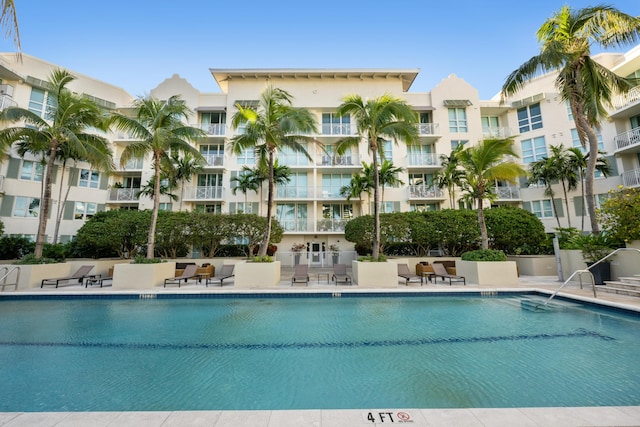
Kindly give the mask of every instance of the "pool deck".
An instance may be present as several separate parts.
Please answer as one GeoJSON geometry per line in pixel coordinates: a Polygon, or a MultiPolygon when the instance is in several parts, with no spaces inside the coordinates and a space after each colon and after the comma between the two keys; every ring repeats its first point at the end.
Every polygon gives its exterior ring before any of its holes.
{"type": "MultiPolygon", "coordinates": [[[[344,410],[275,410],[253,411],[153,411],[141,412],[60,412],[0,413],[0,426],[6,427],[29,426],[55,427],[72,426],[92,427],[107,426],[163,427],[180,426],[241,427],[346,427],[366,425],[384,426],[388,425],[407,424],[418,427],[454,427],[465,426],[474,427],[533,426],[582,426],[589,427],[612,426],[640,426],[640,406],[600,407],[488,408],[440,409],[367,408],[344,410]]],[[[331,269],[310,269],[310,279],[308,287],[297,285],[292,288],[290,278],[294,269],[284,267],[282,271],[282,279],[279,286],[269,289],[242,290],[234,289],[232,280],[223,287],[199,285],[193,282],[181,287],[159,288],[150,292],[194,294],[207,293],[239,293],[270,292],[274,293],[301,292],[390,292],[408,292],[515,291],[537,291],[550,294],[558,288],[561,283],[556,276],[521,276],[518,285],[507,287],[483,286],[455,284],[451,286],[442,282],[422,286],[413,283],[406,286],[399,281],[398,289],[364,289],[357,286],[335,286],[324,279],[326,273],[330,273],[331,269]]],[[[640,298],[599,292],[597,299],[593,298],[593,291],[587,287],[580,289],[578,282],[570,282],[558,295],[589,302],[594,302],[640,312],[640,298]]],[[[49,295],[135,293],[136,291],[116,291],[109,287],[101,288],[85,288],[78,285],[70,285],[57,288],[32,289],[28,291],[4,292],[0,294],[20,294],[49,295]]]]}

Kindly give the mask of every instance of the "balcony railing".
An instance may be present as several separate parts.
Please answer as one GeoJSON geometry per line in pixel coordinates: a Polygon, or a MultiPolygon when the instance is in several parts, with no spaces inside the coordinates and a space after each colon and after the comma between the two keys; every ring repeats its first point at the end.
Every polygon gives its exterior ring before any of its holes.
{"type": "Polygon", "coordinates": [[[306,166],[310,165],[310,160],[301,154],[288,155],[280,153],[278,155],[278,161],[279,165],[292,166],[306,166]]]}
{"type": "Polygon", "coordinates": [[[616,96],[612,100],[612,106],[616,109],[614,110],[619,110],[639,101],[640,101],[640,86],[636,86],[630,90],[625,94],[616,96]]]}
{"type": "Polygon", "coordinates": [[[276,198],[283,199],[305,199],[310,197],[311,192],[308,187],[286,187],[276,186],[276,198]]]}
{"type": "Polygon", "coordinates": [[[224,136],[226,133],[226,124],[215,124],[200,123],[191,126],[197,127],[204,131],[207,135],[224,136]]]}
{"type": "Polygon", "coordinates": [[[340,194],[340,188],[338,187],[322,187],[317,189],[317,194],[319,199],[344,199],[345,197],[340,194]]]}
{"type": "Polygon", "coordinates": [[[409,185],[409,199],[419,199],[438,198],[442,198],[442,191],[435,186],[417,185],[409,185]]]}
{"type": "Polygon", "coordinates": [[[208,166],[220,166],[220,167],[224,166],[224,155],[218,154],[202,154],[205,159],[208,166]]]}
{"type": "Polygon", "coordinates": [[[311,231],[308,222],[306,218],[299,219],[279,219],[279,222],[284,232],[304,232],[311,231]]]}
{"type": "Polygon", "coordinates": [[[483,138],[490,138],[501,139],[510,137],[511,135],[510,129],[507,127],[483,127],[483,138]]]}
{"type": "Polygon", "coordinates": [[[439,124],[437,123],[421,123],[417,125],[418,127],[418,131],[419,135],[435,135],[439,133],[439,124]]]}
{"type": "Polygon", "coordinates": [[[199,186],[194,188],[193,195],[193,199],[202,200],[221,200],[223,196],[224,192],[224,187],[218,186],[199,186]]]}
{"type": "Polygon", "coordinates": [[[9,107],[15,107],[18,105],[16,101],[13,100],[10,96],[6,95],[1,95],[0,98],[0,110],[3,110],[9,107]]]}
{"type": "Polygon", "coordinates": [[[640,146],[640,127],[638,127],[626,132],[619,134],[614,137],[614,141],[616,145],[616,149],[619,150],[628,148],[636,146],[640,146]]]}
{"type": "Polygon", "coordinates": [[[520,193],[520,188],[515,186],[509,186],[505,187],[495,187],[495,193],[498,197],[498,199],[517,200],[521,198],[520,193]]]}
{"type": "Polygon", "coordinates": [[[628,187],[640,187],[640,169],[636,169],[634,170],[628,171],[621,174],[622,182],[623,186],[628,187]]]}
{"type": "Polygon", "coordinates": [[[439,167],[441,166],[440,161],[438,154],[434,153],[408,153],[408,166],[430,166],[439,167]]]}
{"type": "Polygon", "coordinates": [[[124,166],[120,166],[120,159],[116,159],[116,164],[119,169],[123,171],[141,171],[143,168],[143,159],[129,159],[124,166]]]}
{"type": "Polygon", "coordinates": [[[351,123],[336,124],[326,123],[322,123],[322,135],[351,135],[351,123]]]}
{"type": "Polygon", "coordinates": [[[359,165],[359,157],[356,155],[349,154],[341,156],[335,155],[321,155],[317,164],[320,166],[350,166],[359,165]]]}
{"type": "Polygon", "coordinates": [[[140,198],[136,195],[142,190],[139,188],[111,188],[109,192],[109,201],[136,201],[140,198]]]}
{"type": "Polygon", "coordinates": [[[348,221],[348,219],[322,219],[317,221],[317,230],[325,232],[344,232],[345,225],[348,221]]]}

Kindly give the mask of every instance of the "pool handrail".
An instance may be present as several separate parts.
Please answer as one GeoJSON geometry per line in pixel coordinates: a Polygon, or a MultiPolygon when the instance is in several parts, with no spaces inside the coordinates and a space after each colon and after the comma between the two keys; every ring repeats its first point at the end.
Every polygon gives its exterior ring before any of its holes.
{"type": "MultiPolygon", "coordinates": [[[[595,299],[597,296],[595,282],[592,272],[590,270],[597,265],[603,262],[610,257],[611,257],[622,251],[634,251],[640,254],[640,249],[634,248],[618,248],[612,252],[591,265],[584,269],[577,270],[572,273],[567,280],[565,280],[555,292],[545,301],[544,305],[547,305],[549,301],[554,298],[567,283],[577,274],[589,273],[594,296],[595,299]]],[[[580,288],[583,289],[582,282],[582,278],[580,274],[580,288]]]]}
{"type": "Polygon", "coordinates": [[[14,290],[16,290],[19,282],[20,275],[20,271],[21,271],[19,266],[15,266],[9,270],[8,266],[4,266],[0,268],[0,275],[3,271],[7,271],[4,275],[0,277],[0,286],[3,292],[6,286],[14,286],[14,290]],[[16,283],[6,283],[7,277],[15,271],[17,271],[16,276],[16,283]]]}

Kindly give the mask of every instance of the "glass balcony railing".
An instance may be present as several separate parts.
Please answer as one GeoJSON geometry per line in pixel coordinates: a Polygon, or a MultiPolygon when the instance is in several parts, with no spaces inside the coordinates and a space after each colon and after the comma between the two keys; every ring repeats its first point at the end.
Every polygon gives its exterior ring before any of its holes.
{"type": "Polygon", "coordinates": [[[510,137],[511,135],[510,129],[507,127],[483,127],[483,137],[488,138],[501,139],[510,137]]]}
{"type": "Polygon", "coordinates": [[[310,189],[306,187],[286,187],[276,186],[276,193],[275,197],[281,199],[300,199],[309,198],[311,194],[310,189]]]}
{"type": "Polygon", "coordinates": [[[439,155],[435,153],[408,153],[408,166],[430,166],[439,167],[441,166],[440,162],[439,155]]]}
{"type": "Polygon", "coordinates": [[[351,123],[334,124],[328,123],[322,123],[322,135],[351,135],[351,123]]]}
{"type": "Polygon", "coordinates": [[[279,219],[278,220],[284,232],[304,232],[311,231],[308,222],[306,218],[294,219],[279,219]]]}
{"type": "Polygon", "coordinates": [[[208,166],[224,166],[224,155],[218,154],[202,154],[205,159],[208,166]]]}
{"type": "Polygon", "coordinates": [[[217,124],[203,123],[197,124],[191,126],[197,127],[203,130],[207,135],[224,136],[226,133],[226,124],[217,124]]]}

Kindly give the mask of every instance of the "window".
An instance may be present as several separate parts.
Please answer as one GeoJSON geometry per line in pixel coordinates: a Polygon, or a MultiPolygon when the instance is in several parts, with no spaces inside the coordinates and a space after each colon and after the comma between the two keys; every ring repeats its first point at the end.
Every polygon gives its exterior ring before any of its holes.
{"type": "Polygon", "coordinates": [[[536,137],[538,138],[529,139],[521,141],[522,149],[522,160],[524,164],[528,164],[547,157],[547,152],[545,138],[543,137],[536,137]]]}
{"type": "MultiPolygon", "coordinates": [[[[379,143],[383,148],[384,159],[387,160],[392,160],[392,154],[393,154],[392,150],[393,144],[392,146],[392,141],[380,140],[379,139],[379,143]]],[[[378,160],[380,161],[379,153],[377,152],[376,151],[376,156],[378,156],[378,160]]]]}
{"type": "Polygon", "coordinates": [[[237,156],[237,163],[240,165],[255,165],[256,161],[255,148],[245,148],[241,154],[237,156]]]}
{"type": "Polygon", "coordinates": [[[410,211],[413,212],[420,212],[433,211],[437,210],[437,204],[435,203],[411,203],[410,206],[410,211]]]}
{"type": "Polygon", "coordinates": [[[276,196],[280,198],[304,198],[308,197],[308,177],[306,172],[301,173],[296,173],[289,175],[289,183],[282,185],[276,185],[276,196]]]}
{"type": "Polygon", "coordinates": [[[54,99],[50,97],[48,92],[42,89],[37,88],[33,87],[31,92],[28,110],[38,115],[43,118],[47,119],[51,119],[51,116],[49,110],[57,105],[54,99]]]}
{"type": "Polygon", "coordinates": [[[285,232],[307,231],[307,204],[285,203],[280,203],[276,205],[276,216],[280,224],[285,232]]]}
{"type": "MultiPolygon", "coordinates": [[[[279,164],[281,165],[294,166],[304,166],[309,164],[309,160],[306,155],[300,152],[295,151],[289,147],[283,147],[277,155],[279,164]]],[[[307,151],[307,145],[308,144],[304,143],[299,144],[307,151]]]]}
{"type": "Polygon", "coordinates": [[[385,202],[381,202],[380,207],[380,213],[387,213],[400,212],[400,207],[398,202],[386,201],[385,202]]]}
{"type": "Polygon", "coordinates": [[[20,175],[21,179],[29,180],[41,182],[43,178],[43,173],[44,167],[41,163],[37,162],[24,160],[22,163],[22,169],[20,175]]]}
{"type": "Polygon", "coordinates": [[[225,124],[226,120],[226,113],[222,112],[202,112],[201,115],[201,124],[225,124]]]}
{"type": "Polygon", "coordinates": [[[159,210],[164,211],[172,211],[172,203],[168,202],[169,203],[161,203],[163,202],[159,203],[159,210]]]}
{"type": "Polygon", "coordinates": [[[459,146],[464,145],[468,143],[468,140],[451,140],[451,149],[454,150],[459,146]]]}
{"type": "Polygon", "coordinates": [[[219,203],[216,203],[212,204],[197,204],[195,207],[195,212],[202,213],[221,214],[222,210],[221,209],[222,205],[219,203]]]}
{"type": "Polygon", "coordinates": [[[212,144],[210,145],[202,145],[199,147],[199,151],[205,159],[208,165],[215,166],[222,166],[224,158],[224,146],[221,144],[212,144]]]}
{"type": "Polygon", "coordinates": [[[433,145],[420,144],[422,145],[411,145],[407,146],[408,152],[408,161],[409,165],[416,166],[429,165],[433,165],[437,164],[437,160],[435,154],[433,154],[433,145]]]}
{"type": "Polygon", "coordinates": [[[218,187],[222,186],[222,174],[200,174],[196,177],[198,177],[197,184],[198,187],[218,187]]]}
{"type": "Polygon", "coordinates": [[[37,218],[39,214],[40,199],[36,198],[27,197],[23,197],[17,196],[15,199],[15,203],[13,213],[13,217],[37,218]]]}
{"type": "Polygon", "coordinates": [[[79,202],[75,202],[74,213],[74,219],[79,220],[86,220],[92,218],[95,214],[97,210],[97,203],[79,202]]]}
{"type": "Polygon", "coordinates": [[[322,135],[348,135],[351,133],[350,126],[350,115],[338,116],[334,113],[322,113],[322,135]]]}
{"type": "Polygon", "coordinates": [[[334,198],[342,197],[340,193],[341,188],[350,184],[352,177],[350,174],[322,174],[322,197],[325,198],[329,197],[334,198]]]}
{"type": "Polygon", "coordinates": [[[567,110],[568,120],[573,121],[573,115],[569,101],[566,101],[566,106],[567,110]]]}
{"type": "Polygon", "coordinates": [[[527,132],[533,130],[542,128],[543,126],[541,114],[540,104],[536,103],[529,106],[518,109],[517,112],[519,131],[520,133],[527,132]]]}
{"type": "Polygon", "coordinates": [[[231,203],[230,209],[230,213],[239,213],[254,214],[258,214],[259,207],[259,203],[255,202],[238,202],[234,203],[231,203]]]}
{"type": "Polygon", "coordinates": [[[353,218],[353,205],[349,204],[322,204],[322,217],[326,219],[349,219],[353,218]]]}
{"type": "Polygon", "coordinates": [[[532,213],[536,215],[539,218],[549,218],[553,217],[553,209],[551,204],[551,200],[545,200],[531,201],[531,205],[532,213]]]}
{"type": "Polygon", "coordinates": [[[91,188],[98,188],[99,182],[99,172],[92,171],[85,169],[81,169],[79,175],[78,186],[82,187],[91,188]]]}
{"type": "Polygon", "coordinates": [[[448,108],[449,128],[450,132],[468,132],[466,113],[466,109],[462,108],[448,108]]]}
{"type": "MultiPolygon", "coordinates": [[[[571,131],[572,143],[573,147],[579,148],[584,154],[588,153],[588,148],[583,148],[578,135],[577,129],[573,128],[571,131]]],[[[598,150],[604,151],[604,144],[602,136],[599,131],[595,130],[598,142],[598,150]]]]}
{"type": "Polygon", "coordinates": [[[431,186],[433,183],[433,174],[417,173],[409,173],[409,186],[431,186]]]}
{"type": "Polygon", "coordinates": [[[481,121],[483,130],[484,133],[489,132],[499,127],[499,118],[496,116],[483,116],[485,117],[481,117],[481,121]]]}

